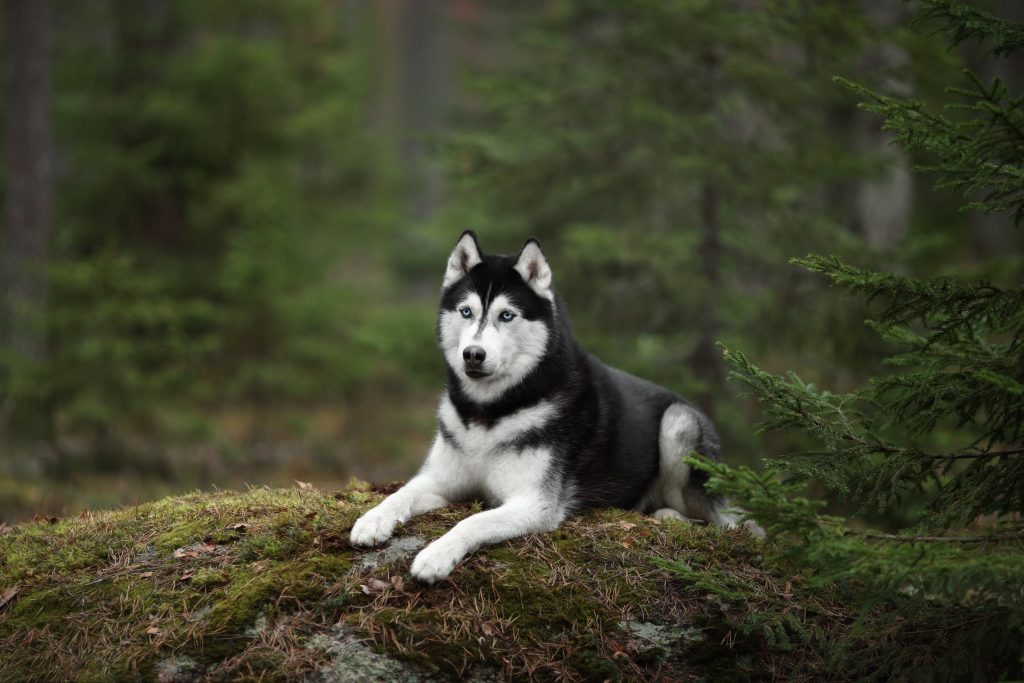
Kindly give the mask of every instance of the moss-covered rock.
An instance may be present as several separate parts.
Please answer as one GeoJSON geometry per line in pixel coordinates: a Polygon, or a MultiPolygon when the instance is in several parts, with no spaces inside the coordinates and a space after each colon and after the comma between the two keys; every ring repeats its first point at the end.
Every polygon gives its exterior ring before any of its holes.
{"type": "Polygon", "coordinates": [[[384,549],[350,548],[346,533],[359,515],[383,498],[383,492],[357,483],[343,491],[251,489],[245,492],[196,493],[134,507],[18,526],[0,536],[0,680],[232,680],[415,681],[452,679],[677,680],[741,680],[766,677],[814,678],[826,672],[836,642],[861,618],[776,561],[766,559],[765,546],[744,533],[657,521],[626,511],[596,511],[572,520],[555,533],[520,538],[474,553],[437,587],[420,586],[407,573],[414,552],[480,506],[459,505],[412,520],[384,549]]]}

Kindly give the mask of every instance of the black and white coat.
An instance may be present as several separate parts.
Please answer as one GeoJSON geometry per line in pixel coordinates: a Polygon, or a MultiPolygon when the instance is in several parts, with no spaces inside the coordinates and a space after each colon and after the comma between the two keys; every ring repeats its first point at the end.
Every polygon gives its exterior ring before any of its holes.
{"type": "Polygon", "coordinates": [[[719,442],[712,423],[688,401],[668,390],[610,367],[582,350],[573,336],[564,307],[552,287],[552,272],[536,240],[528,240],[516,256],[483,255],[474,234],[467,230],[452,251],[444,277],[437,331],[447,370],[447,385],[440,402],[437,433],[424,465],[411,481],[355,522],[349,538],[354,545],[376,545],[390,538],[396,526],[419,514],[468,498],[482,498],[490,508],[463,520],[416,555],[411,570],[414,577],[431,584],[447,576],[462,558],[479,547],[534,532],[554,531],[569,515],[590,507],[634,508],[662,518],[693,518],[731,527],[738,518],[722,509],[725,502],[704,492],[703,473],[692,471],[681,459],[692,450],[717,460],[719,442]]]}

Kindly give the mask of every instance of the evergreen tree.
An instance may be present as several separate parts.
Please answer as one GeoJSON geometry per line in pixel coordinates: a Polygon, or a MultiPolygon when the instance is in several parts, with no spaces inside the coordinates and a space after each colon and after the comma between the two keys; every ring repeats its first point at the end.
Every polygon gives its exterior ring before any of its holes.
{"type": "MultiPolygon", "coordinates": [[[[854,294],[883,304],[868,325],[898,351],[887,359],[894,372],[873,378],[862,390],[836,394],[804,382],[795,373],[780,377],[760,369],[742,353],[725,350],[733,373],[765,407],[763,430],[800,430],[816,444],[807,450],[768,458],[766,472],[693,463],[714,471],[713,486],[737,499],[774,537],[773,551],[789,554],[823,583],[831,582],[867,607],[878,600],[897,604],[905,622],[893,633],[925,629],[940,647],[951,647],[944,670],[914,670],[913,648],[889,662],[871,662],[867,642],[851,640],[841,656],[865,677],[908,676],[922,680],[1020,676],[1024,620],[1024,290],[1018,284],[970,283],[959,277],[918,278],[852,267],[837,257],[812,256],[794,261],[854,294]],[[815,480],[867,513],[920,501],[915,520],[895,533],[878,533],[821,512],[822,502],[799,497],[806,481],[815,480]]],[[[988,83],[966,71],[967,86],[952,88],[945,111],[935,111],[918,101],[885,95],[847,81],[901,144],[930,160],[921,168],[938,174],[938,186],[960,190],[965,211],[1008,212],[1016,224],[1024,213],[1024,101],[998,80],[988,83]]],[[[924,0],[920,21],[940,20],[955,42],[978,37],[988,42],[990,55],[1005,56],[1024,47],[1024,28],[953,0],[924,0]]]]}
{"type": "Polygon", "coordinates": [[[54,291],[48,308],[35,313],[46,321],[51,357],[35,361],[11,348],[0,347],[0,366],[5,376],[0,399],[21,436],[87,436],[93,450],[111,449],[119,431],[161,434],[171,420],[192,428],[197,406],[233,401],[254,404],[335,396],[355,385],[372,367],[373,347],[394,322],[358,305],[359,288],[380,286],[370,273],[361,285],[332,275],[349,262],[366,263],[368,253],[385,240],[389,183],[375,153],[375,141],[362,130],[368,99],[362,49],[341,8],[320,0],[214,3],[192,1],[140,3],[118,0],[107,3],[60,2],[55,44],[55,127],[64,170],[59,179],[54,253],[48,268],[54,291]]]}
{"type": "Polygon", "coordinates": [[[893,75],[892,68],[867,73],[861,59],[882,41],[905,41],[892,27],[877,29],[857,4],[837,2],[804,3],[781,0],[753,4],[698,0],[600,2],[573,0],[555,4],[547,14],[511,7],[504,18],[520,35],[502,73],[477,81],[473,129],[452,141],[458,203],[443,222],[478,226],[486,240],[511,247],[526,234],[537,234],[560,266],[557,277],[586,346],[609,362],[669,385],[694,399],[720,423],[731,452],[743,457],[747,421],[733,399],[721,400],[724,368],[713,340],[760,347],[766,340],[786,340],[795,353],[865,355],[856,335],[830,334],[830,328],[851,328],[855,320],[841,312],[812,330],[798,305],[814,293],[778,266],[797,249],[842,245],[843,254],[865,249],[863,239],[849,229],[836,195],[885,169],[890,159],[857,148],[848,126],[831,115],[842,91],[829,80],[835,72],[854,73],[875,83],[893,75]]]}

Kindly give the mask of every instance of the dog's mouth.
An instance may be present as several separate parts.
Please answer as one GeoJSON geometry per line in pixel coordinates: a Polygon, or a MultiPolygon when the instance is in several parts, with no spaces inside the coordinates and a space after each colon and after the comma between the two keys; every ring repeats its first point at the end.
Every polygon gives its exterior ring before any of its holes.
{"type": "Polygon", "coordinates": [[[464,371],[467,376],[472,379],[481,379],[489,376],[491,373],[484,372],[480,369],[466,368],[464,371]]]}

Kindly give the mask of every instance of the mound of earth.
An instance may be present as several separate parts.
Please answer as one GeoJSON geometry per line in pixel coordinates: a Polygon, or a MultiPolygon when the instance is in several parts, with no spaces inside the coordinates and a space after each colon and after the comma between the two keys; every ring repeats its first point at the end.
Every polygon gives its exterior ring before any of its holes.
{"type": "Polygon", "coordinates": [[[309,487],[190,494],[132,507],[2,528],[0,546],[0,680],[252,680],[387,681],[547,679],[570,680],[721,680],[769,677],[814,678],[823,639],[804,635],[842,631],[853,618],[776,561],[766,559],[765,544],[742,531],[726,531],[615,510],[592,512],[572,520],[556,533],[529,536],[477,551],[437,586],[419,585],[407,572],[416,550],[480,507],[466,504],[426,515],[400,528],[392,541],[378,549],[355,549],[348,544],[348,530],[359,515],[381,500],[389,488],[356,483],[334,493],[309,487]]]}

